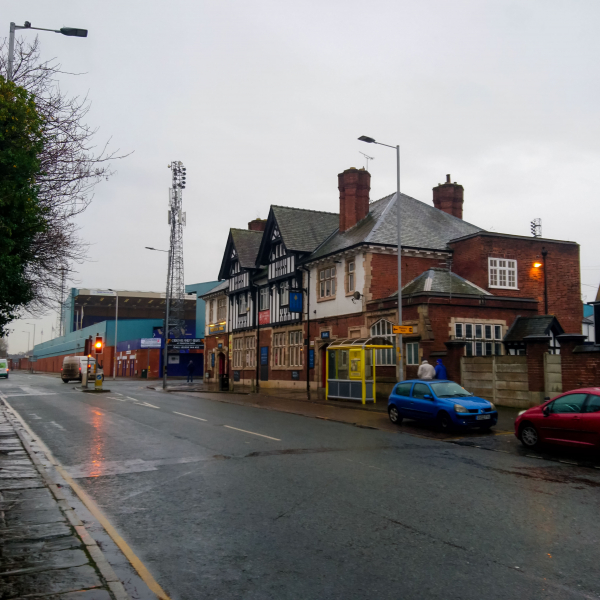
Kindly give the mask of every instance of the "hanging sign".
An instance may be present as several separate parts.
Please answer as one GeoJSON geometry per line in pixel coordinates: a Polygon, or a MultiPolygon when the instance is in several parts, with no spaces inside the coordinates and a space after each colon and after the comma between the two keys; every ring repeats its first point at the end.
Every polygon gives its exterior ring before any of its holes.
{"type": "Polygon", "coordinates": [[[413,332],[413,327],[411,326],[405,326],[393,325],[392,330],[393,328],[393,334],[412,334],[413,332]]]}
{"type": "Polygon", "coordinates": [[[302,305],[303,295],[301,290],[290,290],[289,297],[289,308],[290,312],[301,313],[303,309],[302,305]]]}
{"type": "Polygon", "coordinates": [[[259,311],[259,325],[268,325],[270,322],[270,309],[265,309],[267,310],[259,311]]]}

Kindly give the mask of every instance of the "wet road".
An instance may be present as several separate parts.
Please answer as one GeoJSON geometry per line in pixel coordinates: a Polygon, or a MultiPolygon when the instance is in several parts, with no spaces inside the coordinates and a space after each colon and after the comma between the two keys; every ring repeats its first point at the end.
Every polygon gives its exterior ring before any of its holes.
{"type": "Polygon", "coordinates": [[[147,390],[140,382],[106,382],[114,393],[90,397],[55,378],[12,373],[8,381],[0,380],[0,392],[99,506],[172,599],[228,598],[391,599],[600,598],[600,521],[600,470],[420,438],[400,433],[360,429],[342,424],[284,413],[147,390]]]}

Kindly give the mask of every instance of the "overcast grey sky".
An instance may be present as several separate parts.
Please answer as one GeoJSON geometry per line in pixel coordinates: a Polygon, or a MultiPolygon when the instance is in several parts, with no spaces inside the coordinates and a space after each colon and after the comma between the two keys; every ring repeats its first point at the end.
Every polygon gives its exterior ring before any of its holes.
{"type": "MultiPolygon", "coordinates": [[[[66,26],[89,28],[89,37],[83,40],[40,31],[43,58],[58,57],[66,71],[86,73],[78,77],[64,76],[60,84],[71,94],[88,94],[94,103],[87,122],[99,127],[98,144],[112,136],[112,146],[134,154],[114,164],[118,172],[110,181],[99,184],[93,204],[79,219],[81,234],[90,244],[90,261],[80,267],[80,286],[163,291],[166,282],[166,255],[145,250],[145,246],[168,247],[167,204],[171,160],[182,160],[187,168],[185,251],[186,284],[216,279],[229,227],[243,227],[256,216],[266,217],[270,203],[331,211],[338,211],[337,174],[350,166],[365,166],[359,150],[371,154],[372,200],[395,190],[395,158],[393,150],[359,143],[357,137],[364,134],[388,144],[402,145],[402,191],[431,204],[432,188],[448,174],[465,188],[464,220],[495,231],[529,236],[531,219],[542,217],[544,237],[580,242],[584,300],[594,300],[600,276],[597,194],[600,161],[599,82],[598,70],[600,5],[597,1],[375,0],[274,0],[66,1],[24,0],[4,3],[4,35],[8,35],[9,21],[51,28],[66,26]]],[[[27,319],[16,323],[8,342],[13,353],[27,347],[27,319]]],[[[48,340],[54,315],[38,321],[36,341],[48,340]]]]}

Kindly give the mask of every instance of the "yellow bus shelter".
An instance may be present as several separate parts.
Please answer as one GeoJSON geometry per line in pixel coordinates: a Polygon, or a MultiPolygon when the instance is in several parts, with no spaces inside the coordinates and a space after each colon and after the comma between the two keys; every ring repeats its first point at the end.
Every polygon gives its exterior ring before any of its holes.
{"type": "Polygon", "coordinates": [[[383,337],[370,338],[348,339],[333,342],[327,349],[326,374],[326,399],[340,399],[361,401],[364,405],[367,401],[375,403],[376,399],[376,382],[375,351],[381,349],[389,349],[394,347],[383,337]]]}

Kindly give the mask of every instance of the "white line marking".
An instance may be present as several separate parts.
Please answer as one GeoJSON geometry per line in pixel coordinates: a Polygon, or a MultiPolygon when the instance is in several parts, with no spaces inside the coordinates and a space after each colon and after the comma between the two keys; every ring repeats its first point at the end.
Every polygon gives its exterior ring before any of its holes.
{"type": "Polygon", "coordinates": [[[20,393],[18,394],[7,394],[3,397],[15,397],[34,396],[41,396],[54,395],[58,395],[58,393],[20,393]]]}
{"type": "Polygon", "coordinates": [[[280,439],[249,431],[241,429],[240,429],[226,425],[223,426],[225,427],[234,430],[254,435],[262,437],[276,441],[281,441],[280,439]]]}
{"type": "Polygon", "coordinates": [[[61,425],[59,424],[54,421],[51,421],[53,422],[49,422],[57,428],[64,431],[66,429],[61,425]]]}
{"type": "Polygon", "coordinates": [[[138,402],[138,400],[132,397],[126,396],[124,397],[131,400],[132,400],[136,402],[138,402]]]}
{"type": "Polygon", "coordinates": [[[143,405],[146,406],[152,407],[158,409],[160,409],[160,407],[156,406],[146,402],[143,402],[143,405]]]}
{"type": "Polygon", "coordinates": [[[206,422],[207,420],[205,419],[193,416],[178,412],[174,411],[172,412],[175,414],[199,420],[206,422]]]}

